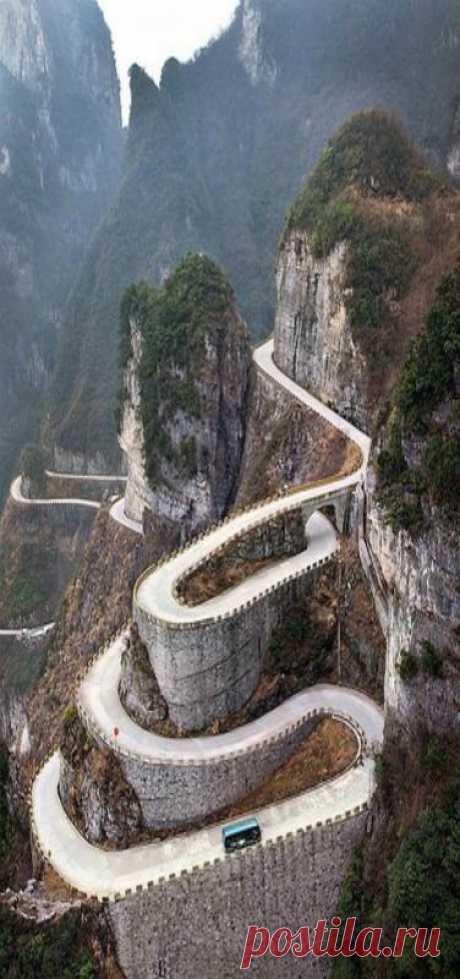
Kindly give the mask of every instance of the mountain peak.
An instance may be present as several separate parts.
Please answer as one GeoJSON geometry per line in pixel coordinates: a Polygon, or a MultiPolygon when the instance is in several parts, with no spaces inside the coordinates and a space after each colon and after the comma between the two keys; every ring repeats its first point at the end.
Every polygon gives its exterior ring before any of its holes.
{"type": "Polygon", "coordinates": [[[156,105],[160,94],[158,87],[155,82],[142,67],[135,63],[130,68],[129,73],[131,92],[131,103],[130,126],[135,125],[138,121],[147,112],[156,105]]]}

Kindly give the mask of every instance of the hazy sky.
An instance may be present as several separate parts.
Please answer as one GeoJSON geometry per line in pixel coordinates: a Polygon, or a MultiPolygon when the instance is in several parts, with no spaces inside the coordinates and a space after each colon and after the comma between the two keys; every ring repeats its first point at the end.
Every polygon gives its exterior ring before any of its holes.
{"type": "Polygon", "coordinates": [[[127,114],[129,97],[127,72],[131,64],[136,62],[143,67],[158,81],[164,62],[172,55],[182,61],[187,60],[212,37],[228,24],[237,5],[237,0],[128,0],[98,0],[112,33],[122,87],[122,94],[125,118],[127,114]]]}

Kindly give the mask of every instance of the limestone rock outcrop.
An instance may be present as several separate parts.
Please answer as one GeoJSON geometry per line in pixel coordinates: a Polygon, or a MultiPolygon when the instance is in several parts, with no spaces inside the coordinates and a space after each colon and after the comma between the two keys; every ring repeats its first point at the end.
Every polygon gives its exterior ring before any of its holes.
{"type": "Polygon", "coordinates": [[[458,689],[458,660],[460,649],[460,596],[458,588],[460,577],[460,560],[456,526],[447,521],[439,508],[426,508],[426,517],[430,527],[415,539],[406,531],[395,532],[389,524],[384,511],[376,499],[375,472],[371,467],[367,481],[367,533],[368,545],[385,589],[388,609],[387,658],[385,685],[385,701],[388,710],[394,712],[409,728],[422,720],[433,732],[451,732],[460,726],[460,693],[458,689]],[[404,660],[407,653],[414,659],[414,677],[404,676],[404,660]],[[439,660],[439,676],[436,669],[437,660],[427,664],[424,655],[428,642],[439,660]]]}
{"type": "Polygon", "coordinates": [[[215,284],[207,279],[208,274],[223,284],[221,274],[209,260],[199,256],[188,256],[168,281],[160,294],[162,303],[177,302],[173,295],[177,285],[185,290],[180,299],[184,328],[179,347],[173,333],[170,341],[175,354],[159,353],[150,361],[149,348],[156,345],[162,328],[158,322],[149,322],[147,305],[154,293],[145,287],[143,310],[132,307],[128,315],[129,353],[124,374],[124,394],[120,428],[120,444],[126,457],[128,469],[125,509],[130,518],[142,520],[145,507],[159,524],[180,526],[182,539],[224,515],[235,498],[246,433],[246,415],[250,370],[250,351],[247,331],[229,291],[219,310],[212,307],[215,284]],[[195,272],[203,277],[202,308],[188,298],[195,272]]]}
{"type": "Polygon", "coordinates": [[[402,118],[416,140],[442,169],[454,144],[450,139],[459,91],[459,58],[452,39],[460,34],[460,11],[454,1],[372,0],[348,4],[340,0],[241,0],[227,29],[188,64],[168,59],[158,86],[138,68],[131,73],[132,93],[131,112],[120,192],[95,239],[77,287],[72,310],[63,327],[67,342],[59,354],[59,369],[68,381],[54,400],[54,443],[83,455],[87,465],[102,457],[102,472],[118,463],[113,404],[117,381],[117,324],[120,300],[127,285],[141,278],[158,287],[190,248],[208,253],[228,271],[244,318],[255,341],[272,332],[275,302],[273,266],[285,211],[334,130],[352,113],[372,105],[384,106],[402,118]],[[419,97],[428,85],[429,98],[419,97]],[[74,342],[70,360],[65,351],[74,342]]]}
{"type": "Polygon", "coordinates": [[[366,389],[368,380],[365,359],[354,341],[345,302],[347,247],[345,242],[338,243],[326,258],[315,258],[312,252],[308,232],[294,230],[282,244],[278,261],[277,276],[278,302],[275,326],[275,361],[281,370],[324,402],[333,405],[340,415],[354,419],[365,430],[368,424],[367,395],[366,389]]]}
{"type": "Polygon", "coordinates": [[[460,698],[457,691],[460,626],[458,535],[458,446],[460,435],[457,405],[460,393],[459,370],[455,360],[458,342],[459,267],[451,271],[452,255],[457,247],[455,220],[445,220],[445,203],[456,214],[458,193],[440,184],[392,121],[372,111],[354,116],[332,140],[289,215],[278,261],[278,309],[275,328],[274,357],[279,369],[375,436],[374,452],[356,517],[360,556],[387,643],[385,697],[387,707],[407,729],[422,722],[433,732],[451,731],[460,724],[460,698]],[[380,282],[381,263],[372,264],[386,235],[394,235],[395,248],[406,234],[404,252],[413,268],[406,282],[400,280],[395,251],[380,282]],[[427,192],[430,196],[431,219],[448,230],[441,244],[445,251],[433,269],[430,225],[425,222],[427,192]],[[385,166],[385,141],[400,151],[399,171],[394,170],[392,187],[385,166]],[[418,241],[409,226],[418,213],[418,241]],[[372,127],[378,120],[379,141],[372,138],[372,127]],[[372,309],[380,287],[376,317],[372,309]],[[440,283],[442,272],[450,272],[440,283]]]}
{"type": "Polygon", "coordinates": [[[120,699],[130,717],[140,726],[146,729],[154,728],[156,722],[165,720],[168,715],[168,708],[166,702],[162,696],[146,650],[139,638],[136,629],[133,625],[130,637],[122,656],[120,685],[119,689],[120,699]]]}
{"type": "Polygon", "coordinates": [[[263,12],[254,0],[243,0],[241,7],[241,34],[239,48],[239,59],[246,70],[253,85],[263,82],[273,84],[276,80],[278,72],[278,67],[272,55],[268,53],[264,45],[264,33],[263,12]]]}
{"type": "Polygon", "coordinates": [[[66,723],[62,749],[63,753],[59,789],[62,804],[71,818],[90,843],[123,846],[128,845],[131,837],[139,833],[143,825],[142,814],[138,800],[132,788],[126,781],[118,761],[114,755],[106,750],[100,750],[94,741],[87,735],[78,718],[71,708],[66,723]]]}

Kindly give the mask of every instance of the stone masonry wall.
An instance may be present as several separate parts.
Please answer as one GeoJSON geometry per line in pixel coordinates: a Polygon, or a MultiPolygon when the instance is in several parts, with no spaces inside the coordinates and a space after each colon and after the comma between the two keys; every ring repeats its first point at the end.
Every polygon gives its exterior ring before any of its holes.
{"type": "MultiPolygon", "coordinates": [[[[265,656],[274,628],[285,616],[291,605],[304,599],[311,586],[314,569],[310,567],[290,576],[284,583],[274,585],[264,594],[247,603],[238,610],[204,623],[171,626],[154,618],[138,606],[134,592],[133,616],[138,626],[141,637],[148,649],[153,669],[163,696],[167,702],[170,719],[185,731],[203,730],[218,718],[235,712],[247,702],[257,688],[265,656]]],[[[328,563],[326,559],[318,562],[318,566],[328,563]]]]}
{"type": "Polygon", "coordinates": [[[186,595],[189,582],[198,572],[205,571],[211,577],[248,562],[269,559],[280,559],[296,555],[307,547],[306,523],[301,506],[297,509],[281,514],[276,518],[249,531],[244,535],[231,540],[223,549],[211,555],[179,581],[177,587],[177,595],[180,599],[186,595]]]}
{"type": "MultiPolygon", "coordinates": [[[[313,927],[320,918],[329,918],[336,912],[342,882],[353,849],[366,832],[368,815],[365,811],[342,820],[320,826],[226,857],[212,865],[177,878],[169,878],[153,888],[108,905],[106,912],[116,942],[118,959],[127,979],[226,979],[237,979],[247,930],[250,924],[268,927],[272,931],[279,927],[289,927],[293,932],[306,925],[313,927]]],[[[268,955],[252,964],[251,974],[266,979],[281,976],[291,979],[322,979],[330,974],[330,960],[298,960],[291,956],[276,961],[268,955]]]]}
{"type": "MultiPolygon", "coordinates": [[[[313,711],[276,737],[268,738],[247,751],[231,752],[213,761],[202,761],[181,763],[173,760],[158,762],[119,750],[112,740],[110,747],[119,760],[125,779],[134,790],[140,805],[145,826],[150,829],[177,828],[190,826],[211,815],[222,811],[230,805],[240,800],[264,783],[276,769],[286,762],[295,750],[316,728],[323,716],[320,711],[313,711]]],[[[88,715],[79,708],[86,727],[103,747],[107,747],[105,740],[94,726],[88,715]]]]}

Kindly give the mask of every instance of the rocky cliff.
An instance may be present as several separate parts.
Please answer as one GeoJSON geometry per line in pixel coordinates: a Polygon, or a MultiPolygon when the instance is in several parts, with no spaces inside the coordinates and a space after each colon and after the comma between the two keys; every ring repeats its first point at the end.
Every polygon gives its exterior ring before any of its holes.
{"type": "MultiPolygon", "coordinates": [[[[229,29],[185,66],[171,58],[165,65],[159,87],[138,68],[132,71],[132,107],[123,179],[117,200],[94,243],[65,321],[66,352],[60,357],[51,404],[52,431],[58,448],[78,457],[79,466],[118,464],[113,408],[116,385],[116,341],[119,303],[125,287],[141,278],[159,286],[188,249],[204,251],[229,272],[244,317],[254,338],[271,333],[275,302],[272,273],[284,212],[332,133],[350,113],[377,103],[399,112],[413,136],[436,164],[455,172],[459,141],[458,126],[460,13],[452,0],[423,0],[414,7],[413,0],[360,0],[351,4],[335,0],[243,0],[229,29]]],[[[354,395],[351,389],[344,398],[347,404],[354,395]]]]}
{"type": "Polygon", "coordinates": [[[43,395],[52,367],[56,342],[62,322],[65,302],[91,233],[110,200],[119,176],[121,141],[119,90],[109,32],[94,0],[64,0],[58,4],[50,0],[5,0],[0,7],[0,276],[2,307],[0,322],[1,361],[0,370],[0,451],[2,458],[0,493],[1,498],[18,450],[39,428],[43,395]]]}
{"type": "Polygon", "coordinates": [[[368,481],[367,538],[387,591],[389,608],[386,695],[387,706],[408,726],[416,726],[421,720],[432,733],[453,732],[458,728],[459,713],[458,678],[460,643],[460,616],[458,539],[460,486],[459,351],[460,268],[458,264],[443,277],[423,329],[404,368],[368,481]]]}
{"type": "Polygon", "coordinates": [[[126,455],[129,473],[125,509],[130,517],[141,521],[145,506],[153,516],[153,522],[181,528],[182,539],[224,516],[235,499],[246,431],[246,414],[249,384],[250,352],[246,328],[237,310],[231,288],[217,267],[204,256],[188,255],[168,279],[163,289],[156,292],[143,285],[129,289],[124,301],[122,315],[126,349],[119,442],[126,455]]]}
{"type": "MultiPolygon", "coordinates": [[[[456,904],[453,860],[458,823],[457,758],[458,752],[460,620],[458,547],[460,482],[459,373],[459,324],[460,294],[458,193],[432,173],[410,147],[398,126],[380,113],[366,113],[351,120],[331,142],[288,217],[278,265],[279,306],[275,335],[275,356],[282,369],[367,426],[375,440],[357,525],[360,560],[386,639],[385,686],[386,732],[379,777],[377,819],[349,869],[339,913],[358,915],[358,922],[384,925],[388,934],[409,917],[415,924],[446,923],[439,975],[454,975],[459,963],[445,895],[456,904]]],[[[361,964],[355,974],[362,979],[390,976],[387,965],[361,964]]],[[[347,593],[355,604],[358,595],[345,554],[344,569],[347,593]]],[[[334,979],[345,976],[339,962],[332,967],[334,979]]]]}
{"type": "Polygon", "coordinates": [[[353,115],[330,141],[313,172],[288,214],[277,269],[278,303],[275,327],[275,360],[283,371],[369,432],[375,431],[383,406],[407,356],[412,338],[418,330],[444,265],[448,264],[458,244],[458,194],[433,172],[411,144],[396,119],[379,109],[353,115]]]}
{"type": "Polygon", "coordinates": [[[385,512],[376,500],[374,478],[371,470],[368,483],[368,544],[383,580],[388,604],[388,639],[385,695],[387,708],[409,727],[417,726],[422,718],[426,726],[433,732],[452,731],[459,725],[460,701],[458,687],[460,606],[458,583],[460,571],[458,553],[458,525],[450,523],[440,508],[425,502],[426,530],[414,538],[406,531],[400,530],[395,533],[387,521],[385,512]]]}
{"type": "Polygon", "coordinates": [[[278,307],[275,330],[275,359],[283,371],[367,428],[376,438],[365,490],[360,546],[362,560],[387,639],[386,707],[409,727],[423,720],[437,731],[457,725],[456,685],[460,608],[456,583],[459,569],[456,554],[458,491],[458,387],[457,351],[458,269],[439,282],[459,251],[459,195],[430,171],[394,120],[381,111],[357,114],[334,136],[288,216],[278,264],[278,307]]]}
{"type": "Polygon", "coordinates": [[[317,395],[324,402],[333,405],[342,416],[356,418],[363,427],[367,427],[367,415],[363,403],[363,390],[366,386],[366,361],[353,336],[346,305],[348,248],[345,242],[338,242],[326,258],[316,257],[307,233],[299,229],[290,233],[284,244],[278,264],[277,281],[279,299],[275,330],[276,341],[275,358],[281,369],[317,395]]]}

